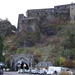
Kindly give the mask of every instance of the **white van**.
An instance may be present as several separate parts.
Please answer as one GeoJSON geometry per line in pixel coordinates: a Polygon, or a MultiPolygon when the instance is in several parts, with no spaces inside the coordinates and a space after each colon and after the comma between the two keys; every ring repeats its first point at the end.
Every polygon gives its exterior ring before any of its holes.
{"type": "Polygon", "coordinates": [[[54,74],[55,73],[59,75],[62,71],[65,71],[71,74],[72,75],[73,75],[73,73],[69,68],[61,67],[49,66],[48,69],[47,74],[54,74]]]}

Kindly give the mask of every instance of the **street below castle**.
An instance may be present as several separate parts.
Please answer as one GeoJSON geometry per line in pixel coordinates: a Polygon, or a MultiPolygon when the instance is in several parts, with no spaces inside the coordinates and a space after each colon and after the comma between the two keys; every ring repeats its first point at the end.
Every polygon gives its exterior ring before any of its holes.
{"type": "MultiPolygon", "coordinates": [[[[19,73],[16,71],[12,71],[14,72],[11,71],[9,72],[4,72],[4,74],[2,75],[37,75],[39,74],[35,74],[23,73],[19,73]]],[[[73,74],[75,74],[75,69],[72,69],[73,74]]]]}
{"type": "MultiPolygon", "coordinates": [[[[4,74],[2,75],[35,75],[35,74],[31,74],[23,73],[13,72],[9,71],[11,72],[4,72],[4,74]]],[[[36,74],[36,75],[37,75],[38,74],[36,74]]]]}

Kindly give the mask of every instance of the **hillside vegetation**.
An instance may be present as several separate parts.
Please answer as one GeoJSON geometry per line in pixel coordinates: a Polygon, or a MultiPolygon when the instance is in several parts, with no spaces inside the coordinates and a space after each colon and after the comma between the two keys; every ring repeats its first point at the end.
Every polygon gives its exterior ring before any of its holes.
{"type": "MultiPolygon", "coordinates": [[[[75,37],[75,24],[71,24],[67,23],[68,24],[62,23],[64,24],[55,24],[57,25],[53,24],[54,25],[49,24],[42,28],[42,32],[41,30],[40,33],[36,32],[31,33],[29,32],[24,31],[26,30],[22,30],[19,34],[18,32],[14,33],[9,33],[4,39],[4,43],[6,51],[6,58],[5,62],[7,63],[9,60],[10,53],[11,54],[24,54],[24,53],[26,54],[31,53],[36,56],[37,56],[37,60],[40,61],[50,61],[55,65],[60,65],[64,66],[73,67],[75,64],[75,40],[74,41],[75,37]],[[67,63],[69,60],[70,64],[67,63]]],[[[6,28],[9,29],[9,27],[6,28]]],[[[8,32],[10,32],[9,30],[8,32]]]]}

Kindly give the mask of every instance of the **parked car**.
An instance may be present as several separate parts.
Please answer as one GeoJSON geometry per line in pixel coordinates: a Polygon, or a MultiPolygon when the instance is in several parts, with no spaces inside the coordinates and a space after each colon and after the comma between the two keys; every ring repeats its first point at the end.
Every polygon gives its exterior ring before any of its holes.
{"type": "Polygon", "coordinates": [[[71,75],[73,75],[73,73],[69,68],[61,67],[49,66],[48,69],[47,74],[51,74],[51,75],[55,73],[59,75],[61,72],[66,72],[70,74],[71,75]]]}
{"type": "Polygon", "coordinates": [[[18,71],[16,72],[21,73],[30,73],[30,69],[26,70],[27,69],[18,69],[18,71]]]}
{"type": "Polygon", "coordinates": [[[4,71],[10,71],[10,69],[8,68],[4,71]]]}
{"type": "Polygon", "coordinates": [[[46,74],[46,71],[42,70],[40,70],[39,69],[38,74],[46,74]]]}
{"type": "Polygon", "coordinates": [[[38,74],[38,69],[32,69],[31,72],[33,74],[38,74]]]}

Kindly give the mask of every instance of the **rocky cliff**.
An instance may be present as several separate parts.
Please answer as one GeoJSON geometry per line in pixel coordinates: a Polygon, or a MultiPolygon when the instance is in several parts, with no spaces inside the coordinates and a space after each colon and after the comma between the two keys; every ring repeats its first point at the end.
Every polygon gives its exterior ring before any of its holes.
{"type": "Polygon", "coordinates": [[[16,31],[16,27],[11,24],[8,20],[1,20],[0,23],[0,32],[3,38],[7,36],[8,35],[12,34],[12,31],[16,31]]]}

